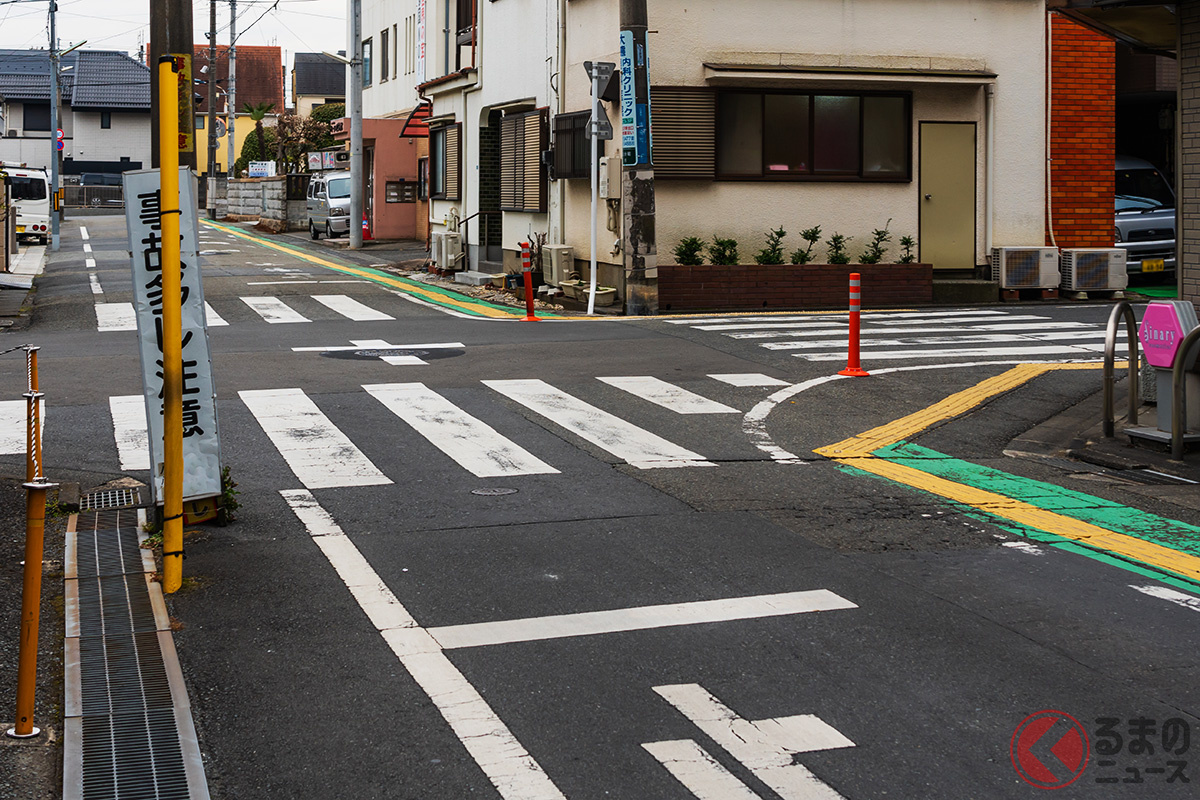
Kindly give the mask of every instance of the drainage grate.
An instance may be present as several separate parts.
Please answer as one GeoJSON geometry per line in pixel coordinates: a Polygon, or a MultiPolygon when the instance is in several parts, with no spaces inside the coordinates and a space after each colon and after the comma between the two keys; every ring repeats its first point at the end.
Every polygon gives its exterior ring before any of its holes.
{"type": "Polygon", "coordinates": [[[82,721],[83,800],[108,800],[112,798],[146,798],[150,800],[187,800],[190,796],[184,762],[176,731],[177,724],[173,709],[165,708],[136,713],[86,717],[82,721]]]}
{"type": "Polygon", "coordinates": [[[80,667],[80,691],[83,717],[136,712],[148,709],[171,709],[174,703],[161,653],[157,632],[151,631],[137,634],[83,637],[79,641],[80,667]]]}
{"type": "Polygon", "coordinates": [[[127,510],[123,512],[109,511],[96,514],[97,526],[92,529],[81,529],[77,531],[76,548],[76,558],[78,577],[88,577],[143,572],[142,552],[137,540],[135,511],[127,510]],[[112,517],[107,522],[103,517],[112,517]]]}
{"type": "Polygon", "coordinates": [[[137,489],[129,488],[102,490],[90,493],[81,497],[80,511],[95,511],[99,510],[135,506],[141,503],[137,489]]]}
{"type": "Polygon", "coordinates": [[[513,488],[493,488],[489,487],[471,490],[471,494],[479,496],[493,497],[510,495],[516,493],[520,490],[513,488]]]}

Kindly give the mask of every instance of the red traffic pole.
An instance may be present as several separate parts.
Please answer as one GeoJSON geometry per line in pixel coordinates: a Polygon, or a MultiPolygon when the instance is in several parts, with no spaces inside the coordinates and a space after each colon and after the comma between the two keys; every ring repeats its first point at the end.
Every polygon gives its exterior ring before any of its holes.
{"type": "Polygon", "coordinates": [[[540,318],[536,317],[534,313],[534,295],[532,281],[532,271],[530,247],[530,242],[522,242],[522,262],[527,314],[524,321],[540,321],[540,318]]]}
{"type": "Polygon", "coordinates": [[[851,273],[849,279],[849,342],[847,367],[839,372],[839,375],[859,377],[870,375],[860,367],[860,320],[861,298],[861,277],[859,273],[851,273]]]}

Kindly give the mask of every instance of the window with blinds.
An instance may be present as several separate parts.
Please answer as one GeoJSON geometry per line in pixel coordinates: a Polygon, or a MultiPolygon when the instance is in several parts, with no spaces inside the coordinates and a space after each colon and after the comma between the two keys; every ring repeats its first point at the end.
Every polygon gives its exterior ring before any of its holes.
{"type": "Polygon", "coordinates": [[[451,126],[430,130],[430,196],[435,199],[460,200],[460,161],[461,123],[451,126]]]}
{"type": "MultiPolygon", "coordinates": [[[[589,178],[591,173],[589,162],[591,144],[585,133],[591,114],[590,110],[554,116],[554,168],[552,178],[556,180],[566,179],[589,178]]],[[[603,151],[603,141],[597,150],[603,151]]]]}
{"type": "Polygon", "coordinates": [[[547,207],[547,176],[541,160],[541,153],[548,148],[548,115],[546,109],[536,111],[506,115],[501,119],[500,140],[500,207],[502,211],[545,212],[547,207]]]}
{"type": "Polygon", "coordinates": [[[651,119],[655,179],[711,179],[715,177],[716,147],[715,123],[716,117],[716,97],[713,91],[705,89],[654,87],[651,91],[651,119]]]}

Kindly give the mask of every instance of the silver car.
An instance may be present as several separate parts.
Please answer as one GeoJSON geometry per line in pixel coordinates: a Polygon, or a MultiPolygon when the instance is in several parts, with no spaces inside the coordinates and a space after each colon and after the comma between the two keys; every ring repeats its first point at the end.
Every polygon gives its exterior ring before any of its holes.
{"type": "Polygon", "coordinates": [[[1118,156],[1116,160],[1115,205],[1115,244],[1127,252],[1127,270],[1130,275],[1158,276],[1176,272],[1175,215],[1175,193],[1160,171],[1149,162],[1140,159],[1118,156]]]}
{"type": "Polygon", "coordinates": [[[310,179],[306,200],[309,235],[315,241],[323,232],[329,239],[349,233],[349,222],[351,186],[351,173],[346,170],[315,175],[310,179]]]}

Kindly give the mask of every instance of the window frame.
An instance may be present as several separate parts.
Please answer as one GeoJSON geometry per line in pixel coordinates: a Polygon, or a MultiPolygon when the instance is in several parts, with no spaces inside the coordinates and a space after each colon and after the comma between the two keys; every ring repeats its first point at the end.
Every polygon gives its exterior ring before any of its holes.
{"type": "Polygon", "coordinates": [[[462,190],[461,164],[462,160],[462,123],[455,123],[430,130],[429,183],[429,199],[454,201],[461,200],[462,190]],[[446,138],[452,130],[457,140],[457,150],[454,167],[457,178],[457,191],[453,194],[449,194],[449,159],[447,155],[448,145],[446,138]],[[440,152],[438,152],[435,138],[441,141],[440,152]]]}
{"type": "Polygon", "coordinates": [[[386,28],[380,31],[380,42],[381,46],[380,61],[380,82],[387,82],[390,77],[390,61],[389,42],[390,30],[386,28]]]}
{"type": "Polygon", "coordinates": [[[24,103],[22,110],[22,132],[51,132],[50,121],[50,103],[43,104],[39,103],[24,103]],[[37,109],[33,116],[29,113],[31,109],[37,109]],[[34,125],[29,124],[32,116],[34,125]],[[44,127],[41,126],[44,121],[44,127]]]}
{"type": "MultiPolygon", "coordinates": [[[[111,111],[101,111],[99,113],[101,129],[111,129],[111,111]]],[[[197,115],[197,118],[201,121],[197,128],[202,130],[204,126],[204,115],[197,115]]]]}
{"type": "Polygon", "coordinates": [[[507,113],[501,118],[500,141],[500,211],[505,212],[542,214],[548,211],[548,171],[542,156],[549,144],[549,108],[544,107],[527,111],[507,113]],[[529,146],[524,140],[528,130],[527,119],[537,117],[537,174],[535,178],[537,191],[536,203],[529,202],[526,191],[532,182],[527,172],[528,158],[515,159],[511,164],[505,164],[505,130],[510,125],[521,128],[522,144],[521,152],[528,155],[529,146]],[[506,183],[513,181],[512,192],[519,186],[522,206],[504,205],[506,183]]]}
{"type": "Polygon", "coordinates": [[[372,85],[373,59],[373,38],[370,37],[362,41],[361,47],[362,59],[362,84],[364,88],[368,87],[372,85]]]}
{"type": "MultiPolygon", "coordinates": [[[[555,114],[552,119],[554,156],[553,169],[549,179],[556,180],[588,179],[591,175],[590,162],[590,141],[586,134],[591,118],[591,110],[555,114]],[[560,169],[560,158],[564,158],[563,151],[563,143],[559,138],[567,134],[564,128],[570,125],[572,163],[569,169],[560,169]],[[582,146],[583,152],[582,159],[578,154],[578,149],[582,146]],[[578,167],[582,160],[583,168],[578,167]]],[[[597,159],[603,157],[605,152],[604,142],[600,141],[597,148],[597,159]]]]}
{"type": "Polygon", "coordinates": [[[913,123],[912,92],[896,90],[845,90],[824,87],[800,90],[767,89],[747,87],[716,90],[714,125],[714,181],[785,182],[911,183],[913,179],[913,123]],[[764,118],[762,140],[763,163],[760,173],[721,173],[719,166],[723,143],[720,135],[722,104],[722,95],[747,94],[760,96],[760,118],[765,116],[765,96],[770,95],[805,96],[809,97],[807,172],[771,172],[766,169],[765,157],[766,143],[766,127],[764,118]],[[819,173],[814,171],[814,159],[816,144],[816,125],[815,100],[817,96],[834,97],[853,97],[858,99],[858,172],[831,172],[819,173]],[[864,100],[871,97],[897,98],[904,101],[905,165],[904,173],[880,175],[864,174],[863,166],[864,130],[864,100]]]}

